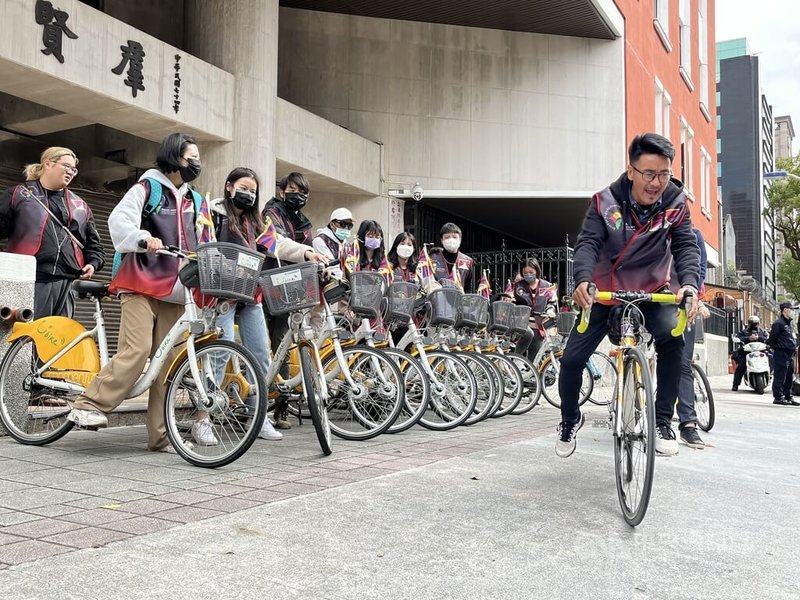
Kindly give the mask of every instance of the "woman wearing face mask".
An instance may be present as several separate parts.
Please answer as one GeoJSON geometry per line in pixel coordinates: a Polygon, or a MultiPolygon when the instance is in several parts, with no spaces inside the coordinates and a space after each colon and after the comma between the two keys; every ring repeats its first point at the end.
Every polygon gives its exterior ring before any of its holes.
{"type": "MultiPolygon", "coordinates": [[[[298,243],[310,246],[312,242],[312,222],[301,212],[307,202],[310,188],[308,180],[302,173],[293,172],[281,179],[279,186],[278,196],[268,200],[261,214],[265,221],[269,217],[279,233],[283,236],[298,243]]],[[[265,268],[273,268],[278,266],[276,261],[268,260],[265,264],[265,268]]]]}
{"type": "Polygon", "coordinates": [[[360,271],[373,271],[380,272],[386,276],[387,280],[391,280],[391,266],[388,261],[385,254],[383,230],[378,222],[371,220],[364,220],[360,225],[355,239],[347,243],[343,251],[343,269],[348,273],[360,271]]]}
{"type": "Polygon", "coordinates": [[[435,279],[444,285],[454,285],[467,293],[475,292],[472,276],[474,262],[472,258],[460,251],[462,236],[461,229],[453,223],[447,223],[440,229],[440,235],[442,247],[433,247],[429,254],[435,268],[435,279]]]}
{"type": "MultiPolygon", "coordinates": [[[[155,253],[164,246],[173,245],[184,251],[193,251],[197,245],[201,225],[196,221],[196,215],[204,200],[187,185],[199,176],[201,169],[199,150],[193,138],[187,134],[175,133],[162,140],[156,159],[157,168],[147,170],[114,208],[108,220],[110,236],[122,258],[108,291],[120,295],[121,311],[118,351],[98,374],[81,397],[75,403],[67,418],[82,427],[107,427],[106,414],[121,404],[143,371],[146,361],[156,349],[153,345],[163,339],[184,310],[184,288],[178,276],[180,261],[176,258],[155,253]],[[160,189],[160,199],[151,203],[150,195],[160,189]],[[146,242],[146,250],[139,247],[139,242],[146,242]]],[[[156,451],[169,449],[164,420],[165,387],[162,373],[150,387],[146,423],[148,434],[148,449],[156,451]]],[[[196,443],[203,445],[217,445],[211,424],[206,417],[193,423],[192,434],[196,443]]]]}
{"type": "Polygon", "coordinates": [[[397,235],[388,254],[388,260],[393,270],[393,276],[395,281],[402,281],[406,282],[417,283],[416,267],[418,263],[419,249],[413,235],[407,232],[403,232],[397,235]]]}
{"type": "Polygon", "coordinates": [[[514,303],[531,307],[531,316],[530,327],[533,332],[533,337],[527,348],[528,356],[532,361],[538,351],[546,334],[546,329],[554,327],[557,309],[557,287],[553,284],[540,278],[541,267],[535,258],[528,258],[520,266],[521,279],[514,284],[514,303]]]}

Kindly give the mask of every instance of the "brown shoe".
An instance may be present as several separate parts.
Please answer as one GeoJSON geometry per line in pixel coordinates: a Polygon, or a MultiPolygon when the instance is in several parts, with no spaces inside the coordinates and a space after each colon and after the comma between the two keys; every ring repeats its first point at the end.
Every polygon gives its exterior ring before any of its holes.
{"type": "Polygon", "coordinates": [[[280,399],[276,404],[273,416],[275,423],[274,425],[276,429],[291,429],[292,425],[288,420],[288,402],[284,399],[280,399]]]}

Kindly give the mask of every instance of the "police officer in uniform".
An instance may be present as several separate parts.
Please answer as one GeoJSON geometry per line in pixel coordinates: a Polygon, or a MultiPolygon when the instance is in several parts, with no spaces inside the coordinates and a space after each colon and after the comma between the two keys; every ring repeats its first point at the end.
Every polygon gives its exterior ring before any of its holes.
{"type": "Polygon", "coordinates": [[[791,393],[793,369],[793,358],[796,348],[796,338],[791,322],[794,317],[794,306],[788,302],[780,303],[781,315],[773,322],[767,342],[772,348],[774,353],[774,377],[772,386],[773,398],[773,404],[788,406],[800,406],[800,402],[795,401],[792,397],[791,393]]]}

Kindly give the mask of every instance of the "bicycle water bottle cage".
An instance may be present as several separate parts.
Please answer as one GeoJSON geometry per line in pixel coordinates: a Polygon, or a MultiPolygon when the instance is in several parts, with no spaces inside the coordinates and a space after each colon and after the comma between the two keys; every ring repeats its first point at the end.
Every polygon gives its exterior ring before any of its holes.
{"type": "MultiPolygon", "coordinates": [[[[615,345],[621,345],[622,341],[622,317],[626,307],[622,305],[614,305],[609,314],[607,324],[607,334],[610,342],[615,345]]],[[[642,317],[639,311],[635,310],[629,310],[627,317],[631,323],[632,331],[625,331],[626,335],[633,335],[637,340],[641,338],[642,317]]]]}

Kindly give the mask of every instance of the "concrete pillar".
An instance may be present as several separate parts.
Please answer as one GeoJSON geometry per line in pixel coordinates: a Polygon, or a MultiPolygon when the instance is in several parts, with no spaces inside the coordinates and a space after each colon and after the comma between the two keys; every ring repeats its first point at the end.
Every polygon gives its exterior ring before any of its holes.
{"type": "Polygon", "coordinates": [[[261,183],[262,201],[271,197],[275,178],[275,162],[274,143],[277,88],[278,26],[278,0],[187,0],[185,4],[186,37],[185,44],[188,52],[230,73],[235,76],[233,142],[221,144],[206,144],[201,147],[201,157],[204,164],[203,174],[196,184],[201,192],[209,191],[213,197],[221,195],[226,175],[233,167],[246,166],[256,171],[261,183]]]}

